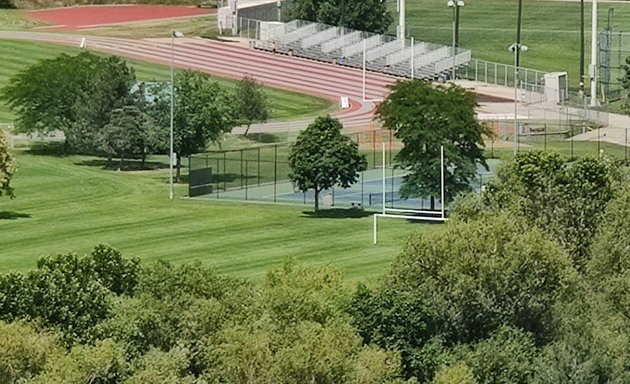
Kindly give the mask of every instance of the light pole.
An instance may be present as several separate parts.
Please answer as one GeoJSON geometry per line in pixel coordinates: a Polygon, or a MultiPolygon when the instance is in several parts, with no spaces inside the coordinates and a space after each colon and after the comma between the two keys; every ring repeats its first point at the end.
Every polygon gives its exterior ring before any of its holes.
{"type": "Polygon", "coordinates": [[[399,24],[397,28],[397,39],[401,40],[403,49],[405,48],[406,30],[405,22],[406,14],[406,7],[405,0],[399,0],[397,1],[399,16],[399,24]]]}
{"type": "Polygon", "coordinates": [[[509,50],[514,53],[514,134],[513,138],[514,148],[514,155],[516,155],[518,151],[518,143],[517,141],[519,133],[518,130],[518,117],[517,113],[518,97],[518,87],[519,65],[518,58],[519,52],[524,52],[528,50],[527,46],[519,43],[515,43],[509,46],[509,50]]]}
{"type": "Polygon", "coordinates": [[[448,7],[453,9],[453,18],[452,49],[453,63],[452,76],[452,80],[455,80],[456,76],[456,55],[459,39],[459,35],[458,31],[459,27],[459,16],[460,8],[464,6],[465,4],[463,0],[450,0],[446,3],[448,7]]]}
{"type": "Polygon", "coordinates": [[[596,77],[597,59],[598,35],[597,37],[598,8],[598,4],[597,0],[592,0],[592,25],[591,48],[591,63],[589,67],[589,73],[591,80],[591,85],[590,87],[591,95],[590,106],[598,106],[597,97],[597,82],[596,77]]]}
{"type": "Polygon", "coordinates": [[[172,200],[174,195],[173,176],[173,161],[174,131],[174,42],[175,38],[180,38],[185,36],[182,32],[172,30],[171,33],[171,57],[170,80],[170,133],[169,160],[169,199],[172,200]]]}

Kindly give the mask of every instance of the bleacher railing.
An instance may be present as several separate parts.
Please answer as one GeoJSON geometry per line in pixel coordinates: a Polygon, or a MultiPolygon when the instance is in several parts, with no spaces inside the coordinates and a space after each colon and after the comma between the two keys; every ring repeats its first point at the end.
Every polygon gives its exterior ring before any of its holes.
{"type": "Polygon", "coordinates": [[[304,38],[302,41],[302,48],[309,48],[313,46],[317,45],[334,38],[340,34],[340,28],[336,27],[330,27],[315,34],[304,38]]]}
{"type": "Polygon", "coordinates": [[[362,31],[355,31],[343,35],[322,44],[321,48],[324,53],[328,53],[337,50],[355,43],[361,39],[362,31]]]}

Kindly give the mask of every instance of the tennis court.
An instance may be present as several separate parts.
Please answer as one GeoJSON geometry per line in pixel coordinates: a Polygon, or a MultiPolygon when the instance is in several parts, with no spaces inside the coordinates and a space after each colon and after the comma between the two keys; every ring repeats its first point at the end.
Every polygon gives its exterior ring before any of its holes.
{"type": "MultiPolygon", "coordinates": [[[[245,148],[228,149],[194,155],[189,158],[189,196],[200,199],[222,199],[240,201],[253,201],[314,206],[314,191],[301,192],[289,180],[290,169],[288,158],[290,143],[282,142],[245,148]]],[[[407,172],[394,165],[394,159],[399,147],[389,131],[367,131],[351,134],[351,139],[358,143],[361,152],[366,156],[368,169],[360,173],[356,183],[347,188],[335,188],[319,192],[319,202],[321,207],[355,207],[374,211],[381,210],[384,202],[387,208],[426,210],[431,208],[430,199],[417,198],[403,199],[399,191],[407,172]]],[[[470,187],[478,191],[496,172],[498,160],[488,160],[489,172],[478,166],[476,179],[471,182],[470,187]]],[[[436,196],[435,209],[441,209],[439,196],[436,196]]]]}
{"type": "MultiPolygon", "coordinates": [[[[412,209],[430,209],[430,200],[416,198],[402,199],[399,190],[406,172],[400,169],[387,168],[384,183],[382,169],[373,169],[361,172],[357,182],[347,189],[335,188],[320,192],[320,206],[325,207],[355,207],[370,210],[379,210],[383,205],[383,196],[385,196],[385,205],[389,208],[412,209]]],[[[224,190],[218,187],[211,193],[195,197],[203,199],[219,199],[255,201],[314,206],[314,191],[310,190],[304,193],[296,189],[290,181],[284,180],[282,181],[240,186],[224,190]]],[[[478,179],[470,186],[476,191],[492,177],[497,164],[491,162],[491,171],[487,172],[482,167],[478,173],[478,179]]],[[[436,210],[442,208],[437,197],[435,205],[436,210]]]]}

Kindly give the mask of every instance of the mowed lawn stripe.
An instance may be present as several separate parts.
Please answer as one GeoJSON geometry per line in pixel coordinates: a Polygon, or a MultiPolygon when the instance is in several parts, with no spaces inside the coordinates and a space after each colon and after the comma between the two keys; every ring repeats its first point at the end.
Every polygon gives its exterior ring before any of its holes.
{"type": "MultiPolygon", "coordinates": [[[[206,264],[216,266],[221,271],[256,280],[260,279],[270,267],[280,265],[289,257],[308,264],[331,264],[340,268],[352,279],[378,277],[398,253],[403,239],[417,230],[434,230],[440,226],[410,224],[403,221],[389,221],[381,227],[381,245],[371,245],[372,217],[368,216],[357,218],[312,218],[310,206],[285,206],[218,201],[203,201],[178,198],[173,201],[167,199],[166,170],[146,172],[125,172],[107,171],[95,166],[83,165],[95,159],[84,157],[48,157],[19,152],[17,156],[20,168],[14,179],[17,199],[0,201],[0,215],[17,217],[13,219],[0,219],[0,272],[32,269],[38,257],[55,253],[71,251],[86,253],[97,243],[107,243],[118,248],[128,257],[140,257],[145,263],[161,259],[179,262],[199,260],[206,264]]],[[[186,193],[186,186],[177,186],[178,197],[186,193]]]]}

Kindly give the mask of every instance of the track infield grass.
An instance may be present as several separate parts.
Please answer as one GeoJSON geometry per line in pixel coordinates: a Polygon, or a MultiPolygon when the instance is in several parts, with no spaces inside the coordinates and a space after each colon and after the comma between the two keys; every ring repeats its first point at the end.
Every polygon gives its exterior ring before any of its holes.
{"type": "Polygon", "coordinates": [[[328,210],[320,217],[312,217],[312,206],[290,206],[189,200],[181,197],[187,193],[185,184],[176,187],[177,199],[168,201],[168,171],[163,168],[152,171],[122,172],[102,170],[100,159],[80,156],[61,157],[38,155],[23,151],[15,151],[19,168],[12,183],[17,197],[11,200],[5,197],[0,200],[0,273],[32,269],[40,256],[72,251],[81,254],[88,253],[97,243],[107,243],[119,249],[125,257],[138,257],[145,263],[162,259],[177,263],[199,260],[208,265],[216,266],[219,271],[258,281],[270,268],[281,265],[288,257],[308,265],[330,264],[342,270],[349,280],[370,279],[381,276],[399,252],[405,238],[415,231],[439,231],[440,225],[410,223],[402,220],[381,220],[379,227],[379,245],[372,245],[372,216],[344,210],[328,210]]]}
{"type": "MultiPolygon", "coordinates": [[[[74,55],[79,53],[79,49],[67,46],[24,41],[0,40],[0,56],[4,59],[0,69],[0,88],[8,84],[9,79],[20,71],[25,69],[40,60],[53,58],[62,53],[74,55]]],[[[266,91],[269,101],[273,120],[288,120],[307,117],[312,117],[333,112],[337,105],[333,101],[307,95],[267,87],[266,91]]],[[[170,67],[136,60],[125,59],[127,63],[135,69],[138,81],[167,81],[170,77],[170,67]]],[[[4,102],[0,102],[0,123],[7,123],[13,120],[15,116],[4,102]]],[[[237,82],[233,80],[212,77],[226,88],[233,89],[237,82]]]]}
{"type": "MultiPolygon", "coordinates": [[[[521,43],[528,46],[529,50],[521,55],[521,66],[544,71],[567,71],[571,88],[577,88],[579,73],[580,36],[579,32],[580,12],[580,1],[570,1],[532,0],[523,2],[521,37],[521,43]]],[[[472,50],[473,58],[513,65],[515,56],[507,49],[516,39],[517,1],[493,0],[466,0],[465,5],[460,12],[459,42],[461,47],[472,50]]],[[[446,1],[433,1],[407,0],[407,35],[423,41],[452,45],[453,21],[453,10],[447,7],[446,1]]],[[[609,8],[614,8],[613,31],[627,31],[630,24],[630,2],[617,2],[611,3],[599,2],[598,30],[602,31],[606,28],[609,8]]],[[[588,65],[590,61],[591,12],[592,4],[588,1],[585,5],[585,73],[588,77],[588,65]]],[[[392,12],[397,24],[397,15],[394,1],[392,12]]]]}

